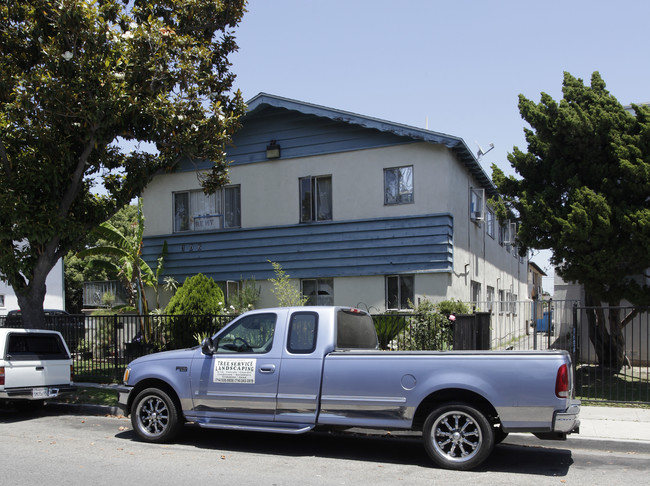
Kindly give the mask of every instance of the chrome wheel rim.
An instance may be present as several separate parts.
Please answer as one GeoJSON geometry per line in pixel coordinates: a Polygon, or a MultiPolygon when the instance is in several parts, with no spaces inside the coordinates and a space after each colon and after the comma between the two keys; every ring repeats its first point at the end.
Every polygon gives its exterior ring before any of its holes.
{"type": "Polygon", "coordinates": [[[472,416],[466,413],[458,411],[450,411],[437,418],[431,429],[431,435],[430,439],[436,452],[446,460],[457,463],[471,460],[480,451],[483,440],[481,430],[479,425],[472,416]]]}
{"type": "Polygon", "coordinates": [[[157,396],[152,395],[141,400],[136,410],[136,414],[140,430],[146,435],[152,437],[157,437],[163,434],[169,424],[169,410],[164,400],[157,396]]]}

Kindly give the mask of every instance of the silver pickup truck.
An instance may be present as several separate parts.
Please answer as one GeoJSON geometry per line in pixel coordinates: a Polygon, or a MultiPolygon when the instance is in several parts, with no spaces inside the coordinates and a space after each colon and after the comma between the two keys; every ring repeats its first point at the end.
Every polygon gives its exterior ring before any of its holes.
{"type": "Polygon", "coordinates": [[[579,401],[573,400],[573,373],[569,354],[562,351],[526,352],[505,351],[390,352],[378,350],[375,328],[371,316],[356,309],[336,307],[299,307],[255,310],[242,315],[201,345],[190,349],[164,352],[141,357],[130,363],[125,372],[124,383],[118,390],[118,400],[126,415],[130,414],[134,430],[141,439],[151,442],[169,441],[179,432],[185,420],[204,427],[299,434],[319,427],[421,430],[426,451],[436,464],[445,468],[467,470],[483,462],[498,442],[511,432],[531,432],[543,439],[563,439],[578,428],[579,401]]]}

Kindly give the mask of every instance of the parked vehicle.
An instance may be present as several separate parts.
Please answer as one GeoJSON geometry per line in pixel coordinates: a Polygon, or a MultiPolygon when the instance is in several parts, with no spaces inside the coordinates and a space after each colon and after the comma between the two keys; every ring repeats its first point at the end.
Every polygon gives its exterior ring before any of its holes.
{"type": "Polygon", "coordinates": [[[400,429],[421,430],[426,451],[435,463],[446,468],[464,470],[478,466],[490,455],[494,445],[511,432],[532,432],[543,439],[563,439],[578,428],[579,401],[573,399],[573,375],[569,354],[563,351],[526,352],[504,351],[384,352],[377,349],[377,338],[372,318],[366,313],[356,309],[336,307],[298,307],[255,310],[242,315],[201,345],[193,348],[153,354],[136,359],[126,369],[123,386],[118,388],[118,403],[131,418],[134,430],[142,440],[153,442],[169,441],[179,432],[184,421],[191,421],[202,427],[299,434],[317,427],[400,429]]]}
{"type": "MultiPolygon", "coordinates": [[[[44,328],[60,332],[72,351],[76,350],[80,341],[85,337],[85,315],[75,315],[71,314],[66,311],[57,309],[44,309],[45,319],[44,328]]],[[[8,311],[5,320],[5,327],[19,328],[23,327],[23,317],[20,309],[8,311]]]]}
{"type": "Polygon", "coordinates": [[[27,401],[37,405],[42,404],[47,399],[74,392],[76,388],[72,381],[72,360],[66,344],[61,334],[55,331],[26,329],[0,328],[0,400],[11,401],[27,401]]]}

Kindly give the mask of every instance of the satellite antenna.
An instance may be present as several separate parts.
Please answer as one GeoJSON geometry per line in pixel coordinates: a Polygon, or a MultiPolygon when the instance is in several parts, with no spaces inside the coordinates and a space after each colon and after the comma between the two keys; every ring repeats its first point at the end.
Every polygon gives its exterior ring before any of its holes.
{"type": "Polygon", "coordinates": [[[477,155],[477,159],[479,159],[484,155],[491,151],[494,147],[494,145],[495,144],[491,143],[489,145],[490,148],[488,150],[484,150],[480,145],[478,142],[475,142],[478,147],[477,155]]]}

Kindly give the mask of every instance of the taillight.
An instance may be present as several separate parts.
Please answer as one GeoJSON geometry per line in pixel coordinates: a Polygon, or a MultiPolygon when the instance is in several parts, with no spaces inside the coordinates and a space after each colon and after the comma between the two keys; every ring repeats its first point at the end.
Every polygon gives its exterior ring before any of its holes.
{"type": "Polygon", "coordinates": [[[556,380],[555,389],[555,393],[558,398],[569,398],[569,376],[567,364],[563,364],[558,370],[556,380]]]}
{"type": "Polygon", "coordinates": [[[0,385],[5,385],[5,369],[4,367],[0,367],[0,385]]]}
{"type": "Polygon", "coordinates": [[[70,365],[70,381],[73,381],[74,379],[74,365],[70,365]]]}

